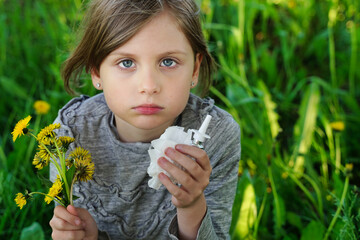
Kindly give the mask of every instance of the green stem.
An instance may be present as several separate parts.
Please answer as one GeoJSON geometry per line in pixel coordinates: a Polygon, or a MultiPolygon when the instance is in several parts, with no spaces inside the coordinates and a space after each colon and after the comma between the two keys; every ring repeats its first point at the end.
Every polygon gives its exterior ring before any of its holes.
{"type": "Polygon", "coordinates": [[[237,123],[240,125],[241,125],[240,122],[241,124],[240,118],[237,111],[230,101],[217,89],[214,87],[210,87],[210,91],[216,96],[225,104],[229,111],[232,115],[237,123]]]}
{"type": "MultiPolygon", "coordinates": [[[[45,144],[41,143],[40,143],[46,150],[49,154],[50,155],[50,159],[51,163],[53,163],[57,170],[59,174],[61,179],[64,181],[66,193],[69,198],[69,187],[67,183],[66,174],[65,170],[64,172],[63,169],[65,167],[61,167],[57,161],[56,160],[56,156],[52,153],[50,151],[46,146],[45,144]]],[[[64,158],[64,156],[61,157],[60,151],[56,143],[56,141],[54,141],[59,155],[60,161],[62,166],[66,166],[61,163],[65,161],[65,160],[62,161],[62,158],[64,158]]],[[[37,138],[34,134],[30,133],[36,140],[37,138]]]]}
{"type": "Polygon", "coordinates": [[[265,191],[264,197],[262,201],[262,203],[259,210],[259,213],[256,219],[254,226],[254,239],[257,239],[258,228],[260,223],[260,221],[262,217],[265,207],[268,194],[265,191]]]}
{"type": "Polygon", "coordinates": [[[323,239],[323,240],[327,240],[336,222],[337,218],[338,218],[343,205],[345,200],[346,195],[348,190],[349,182],[349,176],[347,176],[345,180],[345,183],[343,191],[340,202],[337,209],[335,214],[328,228],[324,238],[323,239]]]}
{"type": "Polygon", "coordinates": [[[77,174],[75,174],[75,176],[73,178],[70,190],[70,195],[69,202],[70,200],[70,205],[73,205],[73,189],[74,183],[75,183],[77,178],[77,174]]]}
{"type": "Polygon", "coordinates": [[[355,97],[355,81],[357,61],[357,30],[356,23],[353,23],[350,28],[351,40],[351,55],[350,60],[349,79],[349,89],[351,96],[355,97]]]}
{"type": "Polygon", "coordinates": [[[72,195],[70,191],[69,192],[69,187],[66,176],[66,167],[65,158],[65,154],[60,152],[59,145],[58,147],[56,139],[53,138],[54,143],[56,147],[57,151],[59,157],[62,170],[64,185],[65,185],[66,193],[68,197],[69,200],[72,195]]]}
{"type": "Polygon", "coordinates": [[[311,194],[310,192],[299,180],[292,172],[289,172],[289,175],[292,180],[296,183],[309,199],[315,208],[317,208],[318,213],[319,211],[319,210],[316,202],[314,198],[311,194]]]}
{"type": "MultiPolygon", "coordinates": [[[[58,163],[56,162],[58,161],[54,161],[53,158],[55,159],[55,157],[48,149],[43,143],[38,143],[43,146],[49,154],[50,156],[50,160],[54,165],[59,173],[60,175],[61,173],[60,169],[61,171],[61,169],[58,163]]],[[[33,134],[31,133],[29,134],[37,140],[37,137],[33,134]]]]}
{"type": "Polygon", "coordinates": [[[268,166],[268,174],[274,198],[276,214],[276,219],[277,219],[276,223],[276,227],[277,229],[281,229],[281,224],[282,222],[281,217],[280,204],[279,199],[276,188],[272,173],[271,166],[268,166]]]}
{"type": "Polygon", "coordinates": [[[317,196],[318,204],[317,203],[318,210],[317,208],[320,217],[322,221],[324,219],[323,210],[323,206],[321,193],[320,189],[314,180],[309,177],[308,175],[304,174],[303,173],[303,177],[311,184],[314,189],[317,196]]]}
{"type": "Polygon", "coordinates": [[[336,68],[335,51],[335,47],[334,32],[333,28],[336,23],[336,19],[338,3],[338,0],[332,0],[332,3],[329,12],[328,28],[329,38],[329,63],[331,78],[332,88],[337,88],[336,68]]]}
{"type": "Polygon", "coordinates": [[[253,74],[257,74],[258,70],[258,65],[257,60],[256,49],[254,41],[253,26],[254,16],[257,14],[254,11],[249,14],[250,15],[249,19],[250,23],[248,23],[246,28],[248,39],[249,48],[251,64],[253,74]]]}
{"type": "MultiPolygon", "coordinates": [[[[245,32],[245,14],[246,16],[245,9],[245,1],[238,1],[238,31],[240,32],[240,36],[238,44],[240,50],[239,54],[243,56],[245,56],[245,38],[244,40],[245,32]]],[[[245,67],[245,63],[243,59],[244,58],[240,59],[239,67],[241,79],[248,85],[248,84],[245,67]]]]}
{"type": "Polygon", "coordinates": [[[341,163],[341,155],[340,140],[340,136],[337,132],[335,135],[335,147],[336,159],[335,163],[336,171],[335,169],[336,174],[339,174],[340,173],[341,163]]]}
{"type": "Polygon", "coordinates": [[[66,207],[64,204],[57,199],[47,194],[40,192],[32,192],[28,194],[31,196],[35,194],[38,194],[46,196],[50,198],[58,203],[63,206],[66,207]]]}
{"type": "Polygon", "coordinates": [[[315,191],[317,196],[318,200],[317,202],[310,192],[298,178],[293,170],[287,167],[280,163],[280,167],[289,174],[289,176],[298,186],[305,194],[309,199],[318,212],[320,218],[323,219],[323,207],[321,195],[321,192],[319,188],[316,184],[310,177],[303,173],[301,176],[303,177],[311,184],[315,191]]]}

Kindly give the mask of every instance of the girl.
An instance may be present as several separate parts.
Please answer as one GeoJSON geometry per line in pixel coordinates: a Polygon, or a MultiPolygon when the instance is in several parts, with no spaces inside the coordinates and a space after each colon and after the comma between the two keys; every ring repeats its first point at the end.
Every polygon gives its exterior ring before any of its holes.
{"type": "MultiPolygon", "coordinates": [[[[90,73],[94,87],[104,92],[91,98],[84,96],[74,99],[61,109],[55,122],[62,123],[57,135],[71,136],[77,139],[72,147],[81,146],[90,151],[95,167],[93,180],[77,185],[73,194],[79,197],[75,202],[75,206],[56,206],[50,223],[53,239],[227,239],[231,219],[231,211],[236,188],[238,165],[240,157],[240,135],[239,126],[228,113],[215,106],[212,99],[202,99],[189,92],[197,85],[205,93],[210,85],[210,75],[214,65],[205,43],[199,20],[199,11],[193,0],[95,0],[90,5],[83,36],[77,47],[65,64],[63,75],[66,89],[72,93],[71,83],[77,82],[83,69],[90,73]],[[204,149],[186,145],[178,145],[165,151],[168,157],[184,168],[180,168],[163,158],[158,159],[158,164],[181,184],[175,185],[164,173],[158,176],[163,185],[158,191],[148,187],[149,177],[146,170],[151,162],[147,152],[151,141],[159,137],[169,126],[176,125],[189,129],[198,129],[208,113],[213,117],[206,133],[212,137],[206,141],[204,149]]],[[[56,179],[56,171],[51,167],[51,180],[56,179]]]]}

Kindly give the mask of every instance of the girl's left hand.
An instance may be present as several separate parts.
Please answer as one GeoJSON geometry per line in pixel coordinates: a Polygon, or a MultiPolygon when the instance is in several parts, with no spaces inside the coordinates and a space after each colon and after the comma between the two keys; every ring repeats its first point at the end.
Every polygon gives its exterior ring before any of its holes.
{"type": "Polygon", "coordinates": [[[172,148],[168,148],[164,151],[166,155],[175,162],[182,166],[185,170],[181,169],[169,161],[165,158],[159,158],[158,161],[159,166],[163,168],[167,172],[176,179],[177,182],[181,184],[180,187],[172,183],[169,177],[162,173],[159,174],[159,179],[172,195],[172,203],[178,208],[186,208],[192,206],[199,199],[203,196],[203,192],[208,185],[210,176],[212,169],[209,159],[205,151],[193,146],[179,144],[172,148]]]}

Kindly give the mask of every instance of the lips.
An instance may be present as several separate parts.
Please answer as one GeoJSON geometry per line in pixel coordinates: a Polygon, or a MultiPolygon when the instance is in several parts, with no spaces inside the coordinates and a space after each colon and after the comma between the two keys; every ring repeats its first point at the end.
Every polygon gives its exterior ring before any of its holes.
{"type": "Polygon", "coordinates": [[[163,107],[153,104],[143,104],[138,106],[137,106],[133,108],[135,111],[141,114],[146,115],[152,115],[157,113],[163,110],[163,107]]]}

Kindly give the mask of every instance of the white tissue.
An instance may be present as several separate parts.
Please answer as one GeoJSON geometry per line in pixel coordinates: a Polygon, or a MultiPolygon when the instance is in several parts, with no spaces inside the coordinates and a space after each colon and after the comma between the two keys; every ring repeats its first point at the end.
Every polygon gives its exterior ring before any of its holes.
{"type": "MultiPolygon", "coordinates": [[[[165,174],[175,183],[176,183],[175,179],[168,173],[164,170],[157,164],[157,160],[161,157],[165,157],[169,162],[175,163],[171,159],[166,156],[164,152],[168,147],[174,148],[178,144],[193,145],[193,141],[192,137],[195,131],[198,132],[198,130],[190,129],[186,132],[185,132],[183,127],[171,126],[166,129],[164,133],[160,137],[160,138],[152,141],[150,149],[148,151],[151,160],[150,165],[147,170],[148,175],[152,178],[148,182],[149,187],[158,190],[162,184],[159,179],[158,176],[161,172],[165,174]]],[[[206,121],[206,127],[200,128],[202,134],[205,134],[206,129],[211,118],[207,117],[205,123],[206,121]]],[[[210,138],[207,136],[206,134],[206,138],[210,138]]]]}

